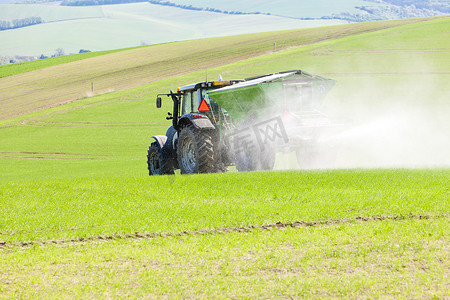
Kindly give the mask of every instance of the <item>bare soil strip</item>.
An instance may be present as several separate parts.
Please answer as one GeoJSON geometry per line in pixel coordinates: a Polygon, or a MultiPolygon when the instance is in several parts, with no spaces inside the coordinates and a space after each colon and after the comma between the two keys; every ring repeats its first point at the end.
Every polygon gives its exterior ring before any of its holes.
{"type": "Polygon", "coordinates": [[[101,158],[79,158],[73,157],[75,158],[54,157],[34,156],[27,157],[13,156],[1,156],[0,154],[0,159],[27,159],[46,160],[104,160],[101,158]]]}
{"type": "MultiPolygon", "coordinates": [[[[122,239],[148,239],[198,235],[209,235],[236,232],[249,232],[255,230],[265,230],[289,228],[309,227],[328,226],[342,224],[358,223],[384,221],[422,220],[448,218],[448,215],[420,215],[408,214],[410,215],[390,216],[357,217],[352,219],[340,219],[316,221],[298,221],[290,223],[286,223],[280,222],[258,226],[253,225],[240,227],[228,227],[216,229],[188,230],[179,232],[145,233],[139,232],[120,234],[114,234],[75,238],[66,240],[50,240],[32,241],[9,243],[4,241],[0,241],[0,248],[25,247],[30,247],[36,245],[59,245],[90,242],[97,241],[108,241],[122,239]]],[[[6,235],[4,232],[0,234],[6,235]]]]}
{"type": "Polygon", "coordinates": [[[0,152],[0,159],[32,159],[55,160],[101,160],[105,158],[95,158],[88,154],[61,153],[51,152],[47,153],[33,152],[0,152]]]}
{"type": "Polygon", "coordinates": [[[101,127],[105,128],[110,127],[152,127],[159,124],[155,122],[151,123],[147,122],[148,123],[115,122],[106,123],[92,122],[73,122],[69,123],[69,122],[65,123],[61,122],[49,122],[41,121],[38,123],[30,123],[26,124],[27,126],[38,127],[48,127],[52,126],[57,127],[71,128],[88,127],[101,127]]]}
{"type": "Polygon", "coordinates": [[[88,156],[91,154],[73,153],[55,152],[30,152],[26,151],[28,152],[0,152],[0,155],[7,154],[16,154],[35,155],[54,155],[71,156],[88,156]]]}

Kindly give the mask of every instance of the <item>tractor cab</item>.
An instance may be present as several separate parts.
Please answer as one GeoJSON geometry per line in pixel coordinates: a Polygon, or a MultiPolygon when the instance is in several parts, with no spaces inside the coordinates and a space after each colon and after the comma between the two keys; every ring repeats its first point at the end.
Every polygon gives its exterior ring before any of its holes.
{"type": "Polygon", "coordinates": [[[241,82],[238,80],[233,80],[231,81],[209,81],[197,83],[185,86],[179,89],[181,103],[180,104],[181,106],[180,117],[191,114],[202,113],[211,119],[217,122],[217,118],[220,114],[224,114],[227,112],[225,110],[221,109],[219,105],[208,96],[207,92],[216,89],[221,88],[235,84],[241,82]]]}

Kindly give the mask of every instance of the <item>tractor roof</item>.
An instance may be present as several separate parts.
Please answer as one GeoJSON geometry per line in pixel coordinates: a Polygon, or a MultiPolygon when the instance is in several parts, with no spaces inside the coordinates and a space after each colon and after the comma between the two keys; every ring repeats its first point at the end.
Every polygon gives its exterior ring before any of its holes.
{"type": "Polygon", "coordinates": [[[220,92],[229,90],[233,90],[265,83],[270,83],[279,81],[288,80],[292,78],[293,82],[297,82],[298,83],[302,82],[325,81],[330,81],[332,80],[317,75],[313,75],[299,70],[290,70],[292,71],[287,71],[254,77],[248,78],[241,82],[232,86],[226,86],[217,90],[211,92],[213,93],[220,92]]]}

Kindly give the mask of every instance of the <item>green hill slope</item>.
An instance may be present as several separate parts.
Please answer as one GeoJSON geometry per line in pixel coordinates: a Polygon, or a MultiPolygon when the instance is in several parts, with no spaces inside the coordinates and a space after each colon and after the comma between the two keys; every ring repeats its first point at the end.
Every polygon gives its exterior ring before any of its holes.
{"type": "MultiPolygon", "coordinates": [[[[135,87],[163,79],[190,73],[242,60],[272,52],[275,42],[278,51],[294,47],[321,42],[402,25],[412,23],[428,21],[425,19],[409,19],[409,20],[354,24],[341,26],[256,34],[230,37],[188,41],[140,48],[123,52],[119,52],[26,73],[0,79],[1,104],[3,108],[0,114],[1,119],[74,101],[88,96],[135,87]],[[92,84],[94,88],[92,94],[92,84]]],[[[7,67],[0,67],[0,75],[3,69],[7,67]]]]}

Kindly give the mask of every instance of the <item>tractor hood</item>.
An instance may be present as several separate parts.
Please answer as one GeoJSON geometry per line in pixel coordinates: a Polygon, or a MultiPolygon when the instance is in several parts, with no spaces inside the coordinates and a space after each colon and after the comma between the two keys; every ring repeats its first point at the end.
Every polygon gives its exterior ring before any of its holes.
{"type": "Polygon", "coordinates": [[[281,108],[286,105],[299,109],[303,106],[303,102],[317,106],[321,104],[325,96],[334,85],[336,81],[315,75],[309,74],[300,70],[294,70],[246,79],[245,81],[219,89],[209,91],[208,96],[226,110],[235,121],[240,121],[244,120],[250,115],[258,115],[259,112],[268,108],[281,108]]]}

